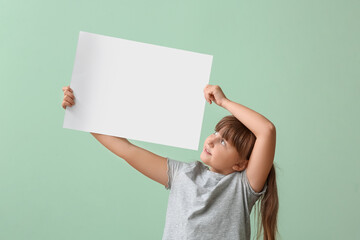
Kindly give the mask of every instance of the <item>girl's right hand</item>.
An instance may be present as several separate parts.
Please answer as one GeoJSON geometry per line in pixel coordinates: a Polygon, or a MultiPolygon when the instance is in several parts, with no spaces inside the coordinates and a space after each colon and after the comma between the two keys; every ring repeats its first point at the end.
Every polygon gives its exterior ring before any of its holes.
{"type": "Polygon", "coordinates": [[[65,86],[67,87],[63,87],[62,89],[64,93],[64,97],[63,99],[62,106],[65,110],[68,105],[70,107],[76,103],[74,101],[75,97],[73,93],[73,90],[69,87],[71,86],[65,86]]]}

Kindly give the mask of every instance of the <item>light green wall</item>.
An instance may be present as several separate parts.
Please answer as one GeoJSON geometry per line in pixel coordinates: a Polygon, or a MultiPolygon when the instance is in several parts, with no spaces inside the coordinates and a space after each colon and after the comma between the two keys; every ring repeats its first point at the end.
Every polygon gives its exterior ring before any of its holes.
{"type": "MultiPolygon", "coordinates": [[[[0,152],[0,240],[34,240],[161,239],[164,227],[168,193],[163,186],[147,178],[102,146],[89,133],[62,128],[65,113],[61,106],[63,94],[61,88],[70,84],[79,30],[164,46],[214,55],[210,84],[220,85],[228,98],[261,113],[274,123],[277,129],[276,161],[280,202],[279,219],[279,231],[283,240],[324,239],[360,239],[360,179],[359,175],[360,59],[360,1],[285,0],[281,1],[137,0],[90,1],[16,0],[0,0],[0,79],[1,83],[0,152]]],[[[137,141],[132,142],[157,154],[188,162],[199,159],[200,151],[180,149],[137,141]]],[[[229,113],[214,104],[206,104],[200,147],[219,119],[229,113]]]]}

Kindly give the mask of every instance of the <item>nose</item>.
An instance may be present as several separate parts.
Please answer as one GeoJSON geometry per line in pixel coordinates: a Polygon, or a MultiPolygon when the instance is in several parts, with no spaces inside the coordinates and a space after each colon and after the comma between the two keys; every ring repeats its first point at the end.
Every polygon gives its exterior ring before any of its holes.
{"type": "Polygon", "coordinates": [[[217,137],[213,135],[211,135],[208,140],[208,145],[211,147],[215,146],[214,145],[214,143],[217,139],[217,137]]]}

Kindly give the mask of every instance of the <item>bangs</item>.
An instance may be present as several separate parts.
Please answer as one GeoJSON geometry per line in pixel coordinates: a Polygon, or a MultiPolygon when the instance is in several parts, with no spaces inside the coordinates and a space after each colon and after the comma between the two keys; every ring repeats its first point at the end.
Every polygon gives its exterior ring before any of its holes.
{"type": "Polygon", "coordinates": [[[240,157],[249,160],[253,147],[255,143],[256,139],[255,135],[233,115],[225,117],[219,121],[215,127],[215,131],[218,132],[222,131],[222,137],[237,149],[237,151],[240,157]]]}

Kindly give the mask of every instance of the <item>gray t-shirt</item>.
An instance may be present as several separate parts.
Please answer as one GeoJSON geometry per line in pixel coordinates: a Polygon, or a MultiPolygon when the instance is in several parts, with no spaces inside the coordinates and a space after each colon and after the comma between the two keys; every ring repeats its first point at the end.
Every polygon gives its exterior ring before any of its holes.
{"type": "Polygon", "coordinates": [[[254,204],[267,189],[267,183],[261,192],[257,193],[252,189],[246,176],[246,170],[225,175],[210,171],[208,166],[199,161],[188,163],[167,158],[168,170],[168,187],[165,189],[170,189],[165,226],[162,240],[249,240],[251,232],[250,225],[250,213],[254,204]]]}

